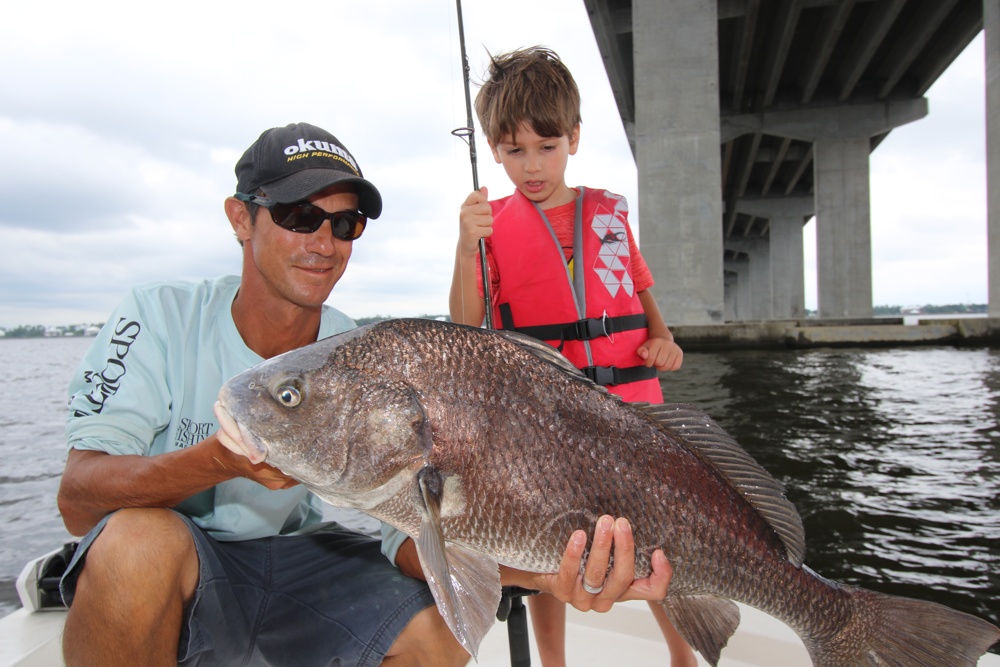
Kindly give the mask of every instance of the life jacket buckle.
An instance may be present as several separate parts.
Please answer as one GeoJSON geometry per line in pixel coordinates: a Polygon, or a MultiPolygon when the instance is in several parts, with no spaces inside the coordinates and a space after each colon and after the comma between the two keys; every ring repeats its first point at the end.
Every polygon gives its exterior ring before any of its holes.
{"type": "Polygon", "coordinates": [[[604,386],[613,385],[617,384],[615,375],[616,367],[612,366],[605,367],[603,366],[591,366],[583,369],[589,379],[599,385],[604,386]]]}
{"type": "Polygon", "coordinates": [[[572,325],[575,337],[566,337],[566,339],[577,340],[591,340],[610,335],[606,325],[608,319],[606,315],[601,318],[590,318],[579,320],[572,325]]]}

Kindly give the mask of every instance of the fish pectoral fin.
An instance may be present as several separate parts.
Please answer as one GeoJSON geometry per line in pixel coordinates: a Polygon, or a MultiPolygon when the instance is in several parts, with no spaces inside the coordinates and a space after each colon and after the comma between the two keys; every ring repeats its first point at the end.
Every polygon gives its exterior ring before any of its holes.
{"type": "Polygon", "coordinates": [[[709,595],[673,597],[669,596],[661,603],[675,626],[688,643],[696,650],[712,665],[717,665],[722,650],[739,625],[740,615],[738,606],[730,600],[709,595]]]}
{"type": "Polygon", "coordinates": [[[415,541],[422,568],[439,611],[458,641],[475,659],[481,641],[494,622],[501,595],[501,586],[498,563],[482,554],[445,542],[440,515],[443,486],[438,472],[427,466],[418,473],[418,480],[424,503],[419,538],[415,541]]]}

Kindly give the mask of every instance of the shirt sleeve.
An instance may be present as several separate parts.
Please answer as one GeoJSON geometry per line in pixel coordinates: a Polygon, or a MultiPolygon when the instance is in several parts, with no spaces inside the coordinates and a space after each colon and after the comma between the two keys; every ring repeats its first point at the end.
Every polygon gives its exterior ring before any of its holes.
{"type": "Polygon", "coordinates": [[[402,544],[408,537],[406,534],[387,524],[382,521],[381,526],[382,545],[381,548],[382,553],[387,557],[389,561],[395,565],[395,561],[398,550],[402,544]]]}
{"type": "Polygon", "coordinates": [[[156,434],[169,424],[171,402],[166,379],[165,349],[153,335],[157,323],[132,290],[108,320],[84,357],[69,384],[69,415],[66,427],[68,448],[102,451],[111,454],[147,455],[156,434]]]}
{"type": "Polygon", "coordinates": [[[630,252],[630,265],[632,269],[632,277],[637,293],[647,290],[654,285],[654,280],[650,271],[637,245],[632,232],[630,224],[626,223],[626,229],[630,252]]]}

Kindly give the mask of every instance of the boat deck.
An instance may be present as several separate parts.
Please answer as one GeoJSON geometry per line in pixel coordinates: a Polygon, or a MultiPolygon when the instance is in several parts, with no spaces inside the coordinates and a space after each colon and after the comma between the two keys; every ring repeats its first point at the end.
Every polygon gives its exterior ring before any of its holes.
{"type": "MultiPolygon", "coordinates": [[[[665,666],[669,664],[667,648],[653,616],[644,602],[618,603],[608,614],[585,613],[567,608],[567,661],[571,666],[604,666],[624,663],[633,666],[665,666]]],[[[800,640],[786,625],[754,609],[740,604],[742,623],[724,651],[718,667],[761,667],[765,666],[808,667],[812,664],[800,640]]],[[[510,667],[506,624],[497,623],[484,640],[478,663],[479,667],[510,667]]],[[[533,665],[541,665],[532,636],[531,651],[533,665]]],[[[699,656],[699,667],[710,664],[699,656]]]]}
{"type": "MultiPolygon", "coordinates": [[[[667,650],[654,620],[645,603],[631,602],[616,605],[608,614],[582,613],[570,608],[567,615],[568,662],[575,667],[627,664],[635,667],[667,665],[667,650]]],[[[740,605],[743,621],[723,652],[719,667],[810,667],[811,663],[801,642],[786,625],[756,610],[740,605]]],[[[22,609],[0,620],[0,667],[60,667],[63,663],[60,648],[60,638],[65,612],[40,612],[31,614],[22,609]]],[[[480,667],[509,667],[510,663],[506,624],[497,623],[485,637],[480,650],[478,662],[469,662],[480,667]]],[[[988,654],[979,660],[979,667],[1000,667],[1000,655],[988,654]]],[[[532,665],[541,665],[532,640],[532,665]]],[[[699,665],[708,666],[707,662],[699,658],[699,665]]]]}

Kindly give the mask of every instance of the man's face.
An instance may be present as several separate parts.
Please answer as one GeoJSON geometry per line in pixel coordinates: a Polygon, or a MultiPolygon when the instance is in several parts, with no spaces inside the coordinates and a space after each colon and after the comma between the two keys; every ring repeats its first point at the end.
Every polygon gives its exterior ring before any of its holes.
{"type": "MultiPolygon", "coordinates": [[[[289,231],[275,224],[268,210],[261,208],[257,211],[255,223],[249,230],[250,238],[243,241],[254,261],[245,264],[244,273],[253,269],[268,295],[304,308],[318,308],[324,303],[344,272],[352,252],[353,242],[333,237],[330,220],[324,221],[319,229],[312,233],[300,233],[289,231]]],[[[334,185],[308,198],[309,202],[331,213],[346,210],[356,211],[359,204],[359,197],[350,187],[334,185]]]]}

